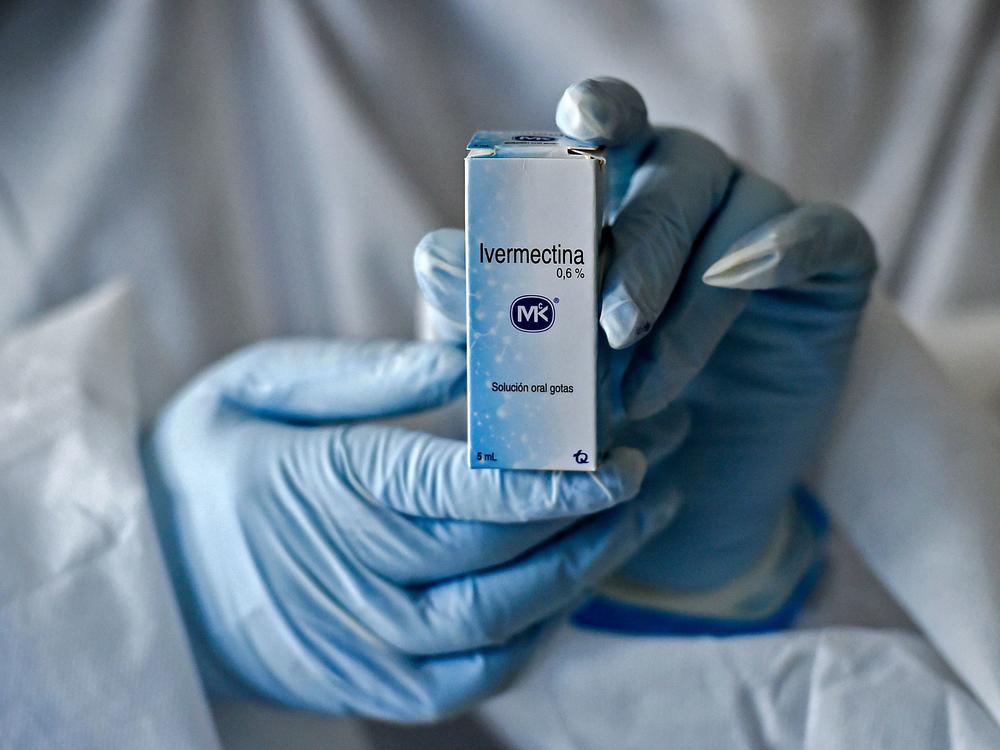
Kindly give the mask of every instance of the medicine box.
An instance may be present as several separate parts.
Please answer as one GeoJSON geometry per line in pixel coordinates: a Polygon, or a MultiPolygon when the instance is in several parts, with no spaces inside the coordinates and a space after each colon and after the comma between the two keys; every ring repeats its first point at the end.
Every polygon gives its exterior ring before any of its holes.
{"type": "Polygon", "coordinates": [[[605,162],[601,149],[589,148],[556,133],[528,132],[479,132],[470,141],[466,161],[466,207],[469,461],[472,468],[567,470],[595,470],[597,460],[596,386],[598,255],[602,224],[605,162]]]}

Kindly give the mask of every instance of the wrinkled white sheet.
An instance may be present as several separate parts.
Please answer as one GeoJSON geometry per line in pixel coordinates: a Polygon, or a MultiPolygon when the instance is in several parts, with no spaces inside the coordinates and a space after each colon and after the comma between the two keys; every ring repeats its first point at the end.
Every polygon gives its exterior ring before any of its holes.
{"type": "Polygon", "coordinates": [[[730,639],[625,638],[566,630],[517,687],[489,703],[484,711],[492,728],[512,746],[529,750],[636,750],[653,747],[694,748],[701,750],[803,750],[880,748],[884,750],[962,750],[1000,747],[1000,729],[968,692],[947,677],[947,670],[923,639],[900,631],[834,628],[730,639]]]}
{"type": "Polygon", "coordinates": [[[127,295],[115,285],[44,318],[31,327],[0,340],[0,748],[102,750],[113,748],[177,749],[219,747],[160,555],[137,460],[135,392],[129,363],[127,295]]]}
{"type": "Polygon", "coordinates": [[[869,566],[962,679],[1000,723],[1000,425],[985,405],[963,398],[882,297],[875,296],[867,312],[840,418],[817,477],[817,491],[869,566]]]}

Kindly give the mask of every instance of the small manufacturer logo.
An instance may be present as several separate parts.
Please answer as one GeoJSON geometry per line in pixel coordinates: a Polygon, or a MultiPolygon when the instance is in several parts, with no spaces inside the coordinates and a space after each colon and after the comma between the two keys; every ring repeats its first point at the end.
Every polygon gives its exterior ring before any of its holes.
{"type": "Polygon", "coordinates": [[[587,464],[589,461],[589,457],[587,453],[583,450],[579,450],[572,454],[577,464],[587,464]]]}
{"type": "Polygon", "coordinates": [[[546,331],[553,326],[555,314],[554,305],[548,298],[537,295],[525,295],[515,299],[510,306],[510,319],[513,326],[519,330],[533,333],[546,331]]]}
{"type": "Polygon", "coordinates": [[[517,135],[513,136],[512,140],[518,142],[553,142],[557,140],[556,136],[544,135],[535,135],[526,134],[522,135],[517,135]]]}

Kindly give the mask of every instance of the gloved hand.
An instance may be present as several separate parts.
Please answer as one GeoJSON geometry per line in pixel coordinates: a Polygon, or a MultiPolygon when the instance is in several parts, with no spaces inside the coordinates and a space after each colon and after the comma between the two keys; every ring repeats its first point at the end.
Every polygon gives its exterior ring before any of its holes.
{"type": "MultiPolygon", "coordinates": [[[[615,449],[596,474],[469,471],[465,443],[367,421],[440,406],[464,388],[465,356],[455,347],[442,344],[292,340],[260,344],[220,362],[183,390],[161,416],[145,445],[144,458],[165,551],[204,669],[217,670],[256,693],[296,707],[409,721],[437,718],[499,688],[523,662],[545,629],[665,524],[677,504],[659,499],[625,503],[637,493],[647,465],[642,452],[627,448],[615,449]]],[[[678,442],[677,425],[660,419],[660,446],[678,442]]]]}
{"type": "MultiPolygon", "coordinates": [[[[613,222],[610,229],[610,262],[601,288],[600,325],[611,349],[604,367],[616,375],[602,398],[620,407],[614,419],[620,434],[643,432],[640,421],[669,407],[687,412],[692,429],[681,446],[652,468],[641,494],[679,493],[683,504],[674,522],[627,565],[607,599],[583,618],[590,622],[669,630],[686,621],[696,630],[751,629],[784,623],[790,611],[785,606],[802,598],[804,583],[816,578],[822,525],[793,498],[793,489],[819,447],[830,422],[875,267],[872,243],[862,225],[846,210],[826,204],[796,204],[779,186],[737,165],[715,145],[688,130],[649,127],[642,98],[631,86],[615,79],[592,79],[568,88],[559,104],[556,121],[566,135],[608,148],[613,222]],[[659,619],[630,611],[629,606],[654,607],[676,616],[659,619]]],[[[464,318],[464,245],[461,230],[439,230],[424,238],[414,259],[418,283],[435,314],[441,336],[455,336],[464,318]]]]}

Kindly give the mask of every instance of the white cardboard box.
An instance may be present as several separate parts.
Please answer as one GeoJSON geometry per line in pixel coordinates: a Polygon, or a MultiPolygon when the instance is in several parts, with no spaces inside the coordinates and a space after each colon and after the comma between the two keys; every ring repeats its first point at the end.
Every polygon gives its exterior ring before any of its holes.
{"type": "Polygon", "coordinates": [[[596,385],[598,254],[603,215],[604,160],[602,152],[553,133],[480,132],[471,140],[466,161],[466,203],[469,461],[472,468],[595,470],[597,457],[596,385]]]}

